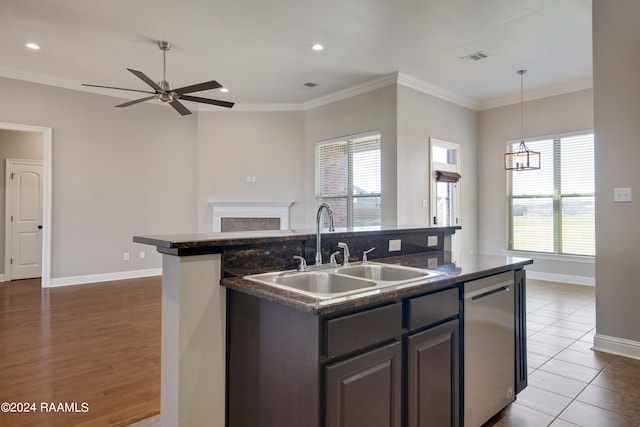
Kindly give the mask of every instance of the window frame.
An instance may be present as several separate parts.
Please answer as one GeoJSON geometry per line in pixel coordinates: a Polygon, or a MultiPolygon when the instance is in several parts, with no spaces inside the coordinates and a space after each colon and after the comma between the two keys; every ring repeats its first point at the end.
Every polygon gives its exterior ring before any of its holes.
{"type": "MultiPolygon", "coordinates": [[[[438,226],[437,221],[438,214],[437,209],[437,179],[436,175],[437,171],[451,172],[461,174],[460,165],[461,150],[459,144],[434,138],[429,138],[430,176],[430,213],[429,224],[434,227],[438,226]],[[449,163],[436,162],[433,158],[434,148],[441,148],[452,151],[455,153],[453,162],[449,163]]],[[[452,196],[450,200],[450,212],[453,223],[447,226],[454,226],[461,225],[460,192],[460,182],[450,184],[452,196]]]]}
{"type": "MultiPolygon", "coordinates": [[[[353,227],[354,215],[353,215],[355,200],[366,198],[378,198],[380,201],[379,205],[380,215],[379,222],[376,226],[381,226],[382,222],[382,138],[381,130],[373,130],[357,134],[315,142],[314,147],[315,187],[315,197],[317,205],[325,201],[331,203],[331,200],[342,199],[346,200],[346,226],[350,228],[353,227]],[[379,170],[380,168],[380,192],[360,193],[354,192],[354,172],[353,168],[354,162],[352,157],[354,150],[350,147],[356,140],[369,139],[374,139],[371,137],[377,137],[377,141],[380,158],[379,170]],[[320,194],[321,187],[320,170],[320,166],[318,156],[318,149],[320,146],[333,144],[347,144],[347,194],[336,194],[324,196],[320,194]]],[[[336,211],[334,208],[334,221],[339,222],[339,220],[336,216],[336,211]]]]}
{"type": "MultiPolygon", "coordinates": [[[[507,171],[506,194],[507,244],[507,252],[525,252],[550,255],[595,258],[595,233],[593,244],[594,254],[583,254],[563,251],[563,227],[562,202],[567,199],[591,197],[595,201],[595,180],[592,193],[562,193],[561,139],[592,135],[594,153],[595,157],[595,135],[593,129],[580,131],[528,138],[523,141],[528,144],[548,140],[552,141],[551,151],[553,155],[552,163],[553,167],[552,173],[553,179],[553,192],[549,194],[540,193],[532,195],[513,196],[513,173],[528,173],[528,171],[507,171]],[[514,201],[519,199],[551,199],[552,205],[553,251],[547,251],[528,249],[514,248],[515,235],[514,230],[514,201]]],[[[506,145],[507,151],[512,150],[514,146],[519,144],[521,139],[507,141],[506,145]]],[[[546,164],[545,160],[541,158],[541,164],[546,164]]],[[[595,160],[593,167],[595,173],[595,160]]]]}

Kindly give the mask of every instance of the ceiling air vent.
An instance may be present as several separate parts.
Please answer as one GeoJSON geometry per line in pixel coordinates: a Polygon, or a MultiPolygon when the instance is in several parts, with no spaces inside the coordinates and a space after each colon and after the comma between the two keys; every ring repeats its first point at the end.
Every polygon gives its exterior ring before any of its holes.
{"type": "Polygon", "coordinates": [[[461,57],[461,59],[467,62],[472,62],[481,60],[487,58],[488,56],[485,52],[481,51],[480,51],[461,57]]]}
{"type": "Polygon", "coordinates": [[[303,85],[311,88],[317,86],[317,84],[312,82],[308,82],[303,85]]]}

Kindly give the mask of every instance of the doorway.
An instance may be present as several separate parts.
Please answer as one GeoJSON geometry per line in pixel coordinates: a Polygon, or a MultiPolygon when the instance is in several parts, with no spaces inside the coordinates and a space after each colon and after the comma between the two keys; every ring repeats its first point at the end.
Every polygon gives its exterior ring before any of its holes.
{"type": "MultiPolygon", "coordinates": [[[[41,277],[42,287],[49,287],[51,279],[51,171],[52,145],[52,128],[0,122],[0,135],[4,136],[0,142],[12,139],[19,141],[26,141],[29,135],[39,140],[42,148],[40,153],[42,168],[37,177],[33,174],[32,165],[20,167],[10,173],[26,172],[24,185],[31,186],[31,191],[35,188],[42,192],[41,202],[34,202],[34,197],[27,197],[20,202],[21,208],[30,209],[29,216],[37,210],[42,215],[35,220],[39,224],[29,224],[28,228],[34,226],[37,231],[32,230],[20,236],[21,242],[12,242],[12,236],[11,225],[7,226],[6,221],[10,221],[15,210],[9,211],[7,204],[3,210],[5,218],[0,223],[4,224],[4,271],[3,275],[5,281],[28,276],[35,274],[41,277]],[[32,271],[27,272],[15,270],[15,277],[12,277],[12,257],[14,265],[18,262],[24,263],[23,267],[30,266],[32,271]],[[12,252],[16,245],[22,246],[24,256],[22,261],[16,259],[12,252]],[[33,272],[33,264],[37,260],[40,266],[35,267],[39,272],[33,272]],[[39,210],[29,204],[40,203],[39,210]],[[33,255],[33,249],[40,254],[33,255]]],[[[9,164],[4,158],[11,157],[24,158],[20,150],[26,148],[26,143],[21,146],[18,141],[18,147],[17,155],[3,154],[2,162],[9,164]]],[[[11,200],[8,205],[14,205],[11,200]]],[[[10,176],[6,179],[10,180],[10,176]]]]}

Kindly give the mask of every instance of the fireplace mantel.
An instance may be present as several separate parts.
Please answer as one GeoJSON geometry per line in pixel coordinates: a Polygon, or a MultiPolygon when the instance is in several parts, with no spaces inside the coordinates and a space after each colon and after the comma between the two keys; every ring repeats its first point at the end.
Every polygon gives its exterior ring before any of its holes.
{"type": "Polygon", "coordinates": [[[285,230],[289,229],[289,209],[294,202],[207,202],[213,211],[213,232],[219,232],[224,231],[222,228],[222,218],[251,218],[256,219],[275,218],[279,218],[279,230],[285,230]]]}

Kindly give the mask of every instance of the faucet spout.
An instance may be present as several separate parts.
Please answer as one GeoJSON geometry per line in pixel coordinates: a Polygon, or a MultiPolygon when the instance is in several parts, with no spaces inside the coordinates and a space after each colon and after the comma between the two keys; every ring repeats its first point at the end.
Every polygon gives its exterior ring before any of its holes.
{"type": "Polygon", "coordinates": [[[322,265],[321,244],[321,229],[320,225],[322,217],[323,210],[325,210],[329,216],[329,231],[331,232],[335,231],[334,225],[333,212],[331,207],[328,203],[324,202],[320,204],[320,205],[317,211],[316,220],[316,256],[315,261],[316,265],[322,265]]]}

